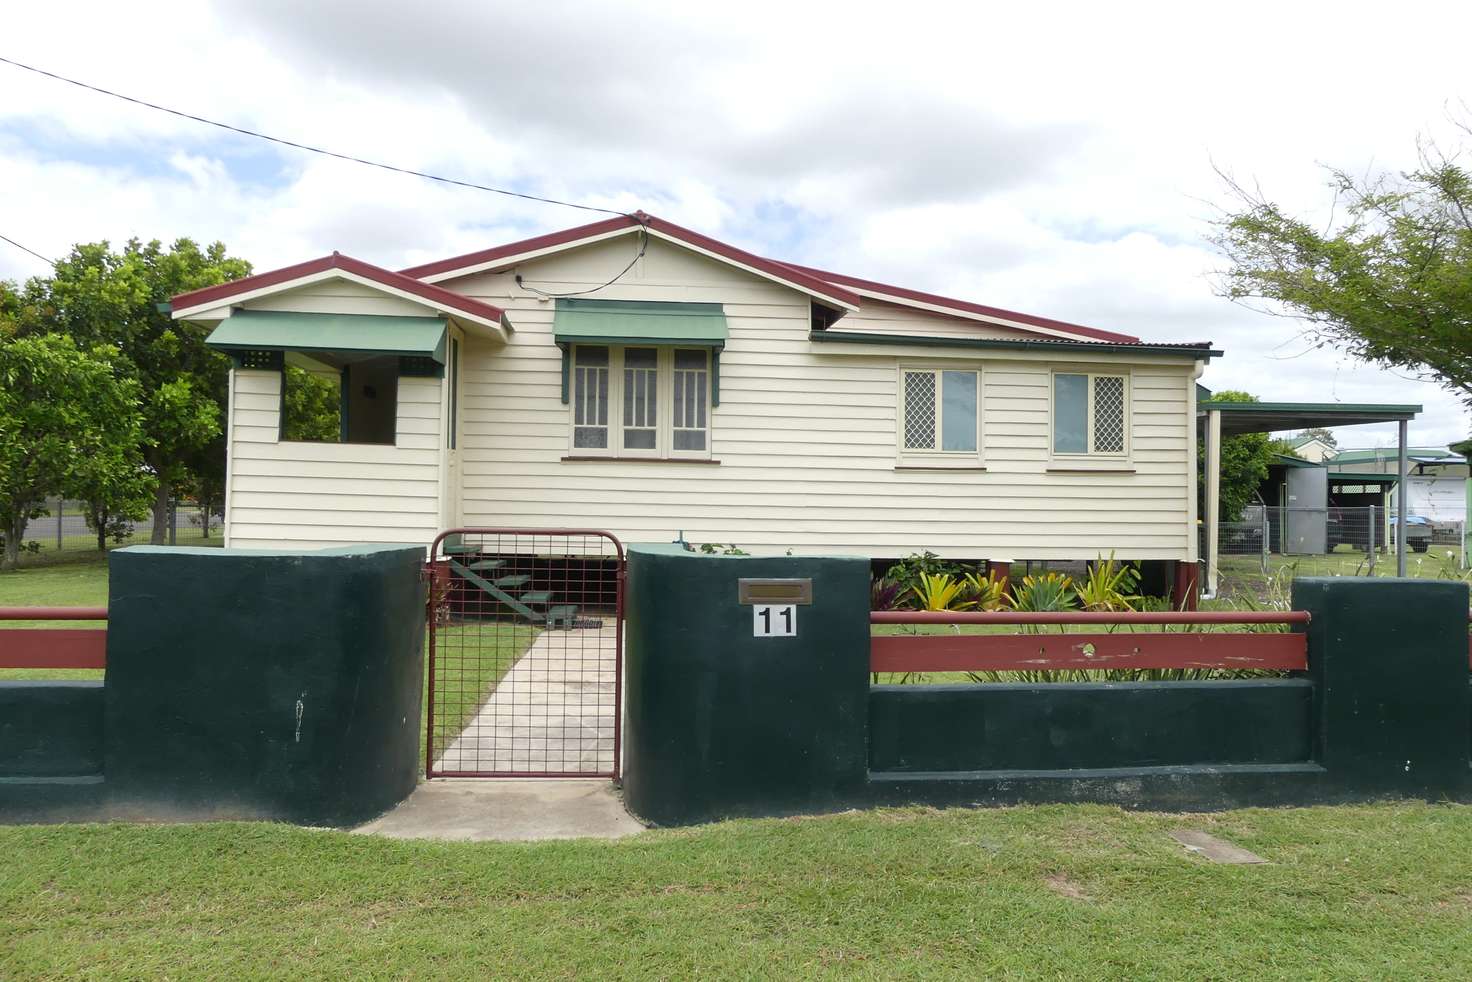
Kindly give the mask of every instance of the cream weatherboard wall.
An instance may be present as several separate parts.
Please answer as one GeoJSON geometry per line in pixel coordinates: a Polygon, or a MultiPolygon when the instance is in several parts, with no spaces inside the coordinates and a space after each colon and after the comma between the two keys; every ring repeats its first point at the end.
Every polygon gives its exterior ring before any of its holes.
{"type": "Polygon", "coordinates": [[[234,370],[231,383],[231,422],[229,436],[226,544],[235,547],[314,547],[364,542],[430,544],[442,521],[441,479],[445,464],[442,439],[443,387],[438,378],[399,377],[397,395],[396,445],[341,444],[280,441],[281,374],[275,371],[234,370]]]}
{"type": "MultiPolygon", "coordinates": [[[[733,543],[751,552],[839,552],[895,557],[926,548],[950,557],[1009,559],[1089,558],[1112,551],[1122,559],[1195,559],[1194,420],[1196,362],[1160,357],[819,343],[809,341],[809,304],[805,295],[656,239],[619,283],[595,293],[599,299],[701,301],[723,303],[731,335],[720,360],[720,404],[712,416],[713,463],[563,459],[570,455],[570,407],[561,402],[561,355],[552,338],[553,304],[516,285],[515,274],[547,294],[585,290],[607,281],[630,261],[638,242],[629,236],[525,263],[514,270],[449,279],[438,284],[507,309],[516,332],[505,347],[468,339],[464,352],[459,446],[463,515],[466,525],[605,527],[626,541],[670,541],[681,532],[693,543],[733,543]],[[898,367],[910,364],[976,367],[981,371],[981,451],[970,467],[909,467],[897,452],[898,367]],[[1051,374],[1054,369],[1115,371],[1129,377],[1130,429],[1127,461],[1055,461],[1050,449],[1051,374]]],[[[833,329],[980,337],[1012,337],[1012,331],[866,300],[867,311],[839,320],[833,329]]],[[[262,508],[245,527],[265,536],[288,525],[262,508]]],[[[394,477],[406,494],[418,487],[410,477],[394,477]]],[[[369,522],[373,513],[354,513],[352,522],[369,522]]]]}

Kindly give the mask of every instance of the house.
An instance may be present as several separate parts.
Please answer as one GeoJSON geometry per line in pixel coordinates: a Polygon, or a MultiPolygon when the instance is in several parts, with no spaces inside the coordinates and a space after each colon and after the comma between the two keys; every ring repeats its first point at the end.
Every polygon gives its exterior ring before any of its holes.
{"type": "Polygon", "coordinates": [[[1303,460],[1313,463],[1321,463],[1336,452],[1334,445],[1326,442],[1319,437],[1308,434],[1301,434],[1288,440],[1289,445],[1297,456],[1303,460]]]}
{"type": "Polygon", "coordinates": [[[855,553],[894,558],[921,550],[976,560],[1075,560],[1107,555],[1173,565],[1197,562],[1196,379],[1215,352],[1209,343],[1162,343],[768,259],[640,212],[394,272],[337,254],[175,297],[172,316],[209,327],[211,345],[231,355],[225,536],[228,546],[302,548],[363,541],[428,544],[439,529],[462,526],[575,526],[607,529],[624,540],[733,543],[752,553],[855,553]],[[342,415],[337,442],[286,440],[284,384],[309,372],[337,387],[342,415]]]}
{"type": "MultiPolygon", "coordinates": [[[[1467,458],[1443,448],[1409,447],[1407,453],[1409,466],[1406,483],[1408,511],[1443,526],[1464,523],[1467,518],[1469,471],[1467,458]]],[[[1395,448],[1339,450],[1331,460],[1331,466],[1337,471],[1356,474],[1394,474],[1397,466],[1397,452],[1395,448]]]]}

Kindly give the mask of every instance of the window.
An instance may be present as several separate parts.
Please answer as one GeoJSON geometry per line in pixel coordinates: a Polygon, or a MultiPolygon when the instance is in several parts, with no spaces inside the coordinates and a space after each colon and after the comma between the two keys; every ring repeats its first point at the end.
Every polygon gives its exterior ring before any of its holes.
{"type": "Polygon", "coordinates": [[[708,458],[710,451],[709,422],[711,402],[711,351],[700,349],[633,346],[575,345],[572,358],[572,446],[573,454],[661,458],[708,458]]]}
{"type": "Polygon", "coordinates": [[[976,370],[903,369],[902,376],[901,446],[905,453],[978,454],[979,374],[976,370]]]}
{"type": "Polygon", "coordinates": [[[602,346],[578,346],[575,352],[574,416],[573,445],[574,449],[605,449],[609,448],[608,418],[610,349],[602,346]]]}
{"type": "Polygon", "coordinates": [[[401,360],[396,356],[380,356],[333,367],[325,361],[302,359],[307,365],[285,364],[283,369],[279,440],[289,442],[322,442],[394,445],[396,441],[398,380],[401,360]]]}
{"type": "Polygon", "coordinates": [[[676,349],[673,356],[674,360],[672,381],[673,431],[672,450],[679,451],[699,452],[707,450],[707,415],[709,376],[709,353],[703,349],[676,349]]]}
{"type": "Polygon", "coordinates": [[[1128,449],[1128,392],[1127,377],[1122,375],[1098,375],[1079,373],[1055,373],[1053,377],[1053,450],[1054,454],[1073,455],[1094,454],[1124,456],[1128,449]]]}

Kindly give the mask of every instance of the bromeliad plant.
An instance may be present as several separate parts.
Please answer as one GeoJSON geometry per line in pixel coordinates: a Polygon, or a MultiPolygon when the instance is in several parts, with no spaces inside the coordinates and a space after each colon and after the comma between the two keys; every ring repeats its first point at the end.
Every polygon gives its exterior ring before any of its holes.
{"type": "Polygon", "coordinates": [[[1000,609],[1006,605],[1008,582],[1006,578],[997,576],[992,570],[984,577],[977,573],[971,573],[964,576],[972,609],[987,611],[1000,609]]]}
{"type": "Polygon", "coordinates": [[[870,610],[879,611],[884,611],[897,609],[904,598],[905,591],[902,585],[886,577],[871,578],[871,589],[870,610]]]}
{"type": "Polygon", "coordinates": [[[1143,598],[1135,593],[1139,583],[1139,570],[1134,563],[1117,561],[1112,551],[1108,559],[1100,559],[1091,564],[1084,579],[1076,587],[1079,602],[1083,609],[1094,611],[1133,611],[1143,598]]]}
{"type": "Polygon", "coordinates": [[[969,609],[976,605],[973,601],[966,598],[967,582],[946,573],[920,573],[918,585],[913,588],[913,596],[920,609],[928,611],[956,611],[969,609]]]}
{"type": "Polygon", "coordinates": [[[1064,611],[1074,608],[1077,598],[1071,578],[1063,574],[1049,571],[1041,574],[1024,576],[1022,582],[1014,587],[1008,602],[1009,608],[1019,611],[1064,611]]]}

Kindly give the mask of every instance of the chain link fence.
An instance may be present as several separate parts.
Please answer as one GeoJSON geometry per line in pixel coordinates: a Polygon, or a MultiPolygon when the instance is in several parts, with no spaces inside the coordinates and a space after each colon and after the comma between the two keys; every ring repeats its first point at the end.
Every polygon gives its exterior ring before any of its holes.
{"type": "MultiPolygon", "coordinates": [[[[46,505],[49,515],[30,520],[22,539],[23,543],[35,543],[44,552],[64,552],[98,551],[97,535],[87,524],[82,503],[68,500],[51,499],[46,505]]],[[[218,513],[212,514],[195,502],[179,500],[171,502],[164,542],[170,545],[214,546],[223,545],[222,520],[218,513]]],[[[119,542],[109,537],[107,545],[147,544],[152,539],[153,521],[151,517],[127,523],[129,533],[119,542]]]]}
{"type": "MultiPolygon", "coordinates": [[[[1261,594],[1264,580],[1296,576],[1396,576],[1396,511],[1378,506],[1350,507],[1310,507],[1248,506],[1240,521],[1220,523],[1218,566],[1222,594],[1261,594]]],[[[1468,566],[1465,522],[1432,521],[1413,515],[1407,520],[1408,576],[1425,578],[1462,577],[1468,566]]]]}

